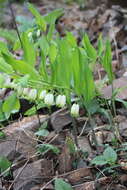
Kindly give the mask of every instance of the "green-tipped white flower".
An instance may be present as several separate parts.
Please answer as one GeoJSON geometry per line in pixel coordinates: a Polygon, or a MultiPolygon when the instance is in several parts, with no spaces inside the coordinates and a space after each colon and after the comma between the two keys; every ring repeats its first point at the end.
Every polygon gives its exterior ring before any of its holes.
{"type": "Polygon", "coordinates": [[[64,95],[58,95],[56,99],[56,104],[58,107],[62,107],[61,108],[65,106],[66,102],[66,96],[64,95]]]}
{"type": "Polygon", "coordinates": [[[74,103],[71,108],[71,115],[74,117],[78,117],[79,115],[79,105],[75,103],[74,103]]]}
{"type": "Polygon", "coordinates": [[[37,97],[37,90],[35,89],[31,89],[28,96],[31,100],[35,100],[37,97]]]}
{"type": "Polygon", "coordinates": [[[39,96],[39,99],[42,100],[45,98],[46,94],[46,90],[42,90],[39,96]]]}
{"type": "Polygon", "coordinates": [[[23,94],[24,96],[28,96],[29,94],[29,88],[24,88],[23,90],[23,94]]]}
{"type": "Polygon", "coordinates": [[[23,92],[23,88],[19,85],[17,88],[17,93],[20,97],[21,96],[23,92]]]}
{"type": "Polygon", "coordinates": [[[18,85],[13,82],[10,83],[10,88],[12,88],[17,89],[18,85]]]}
{"type": "Polygon", "coordinates": [[[32,32],[29,32],[28,34],[28,38],[30,38],[31,40],[32,36],[32,32]]]}
{"type": "Polygon", "coordinates": [[[36,33],[37,37],[39,37],[41,33],[42,32],[38,29],[36,33]]]}
{"type": "Polygon", "coordinates": [[[10,87],[11,81],[10,77],[8,75],[7,78],[5,80],[4,86],[6,87],[10,87]]]}
{"type": "Polygon", "coordinates": [[[50,94],[50,93],[46,95],[44,99],[45,104],[49,106],[50,106],[54,104],[54,98],[53,94],[50,94]]]}

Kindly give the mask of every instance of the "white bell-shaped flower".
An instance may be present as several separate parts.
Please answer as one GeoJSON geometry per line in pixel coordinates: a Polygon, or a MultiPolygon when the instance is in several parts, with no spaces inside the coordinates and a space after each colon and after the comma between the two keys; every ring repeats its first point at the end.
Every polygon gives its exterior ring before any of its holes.
{"type": "Polygon", "coordinates": [[[56,99],[56,104],[58,107],[62,107],[61,108],[65,106],[66,102],[66,96],[64,95],[58,95],[56,99]]]}
{"type": "Polygon", "coordinates": [[[36,34],[38,38],[41,34],[41,31],[38,29],[36,33],[36,34]]]}
{"type": "Polygon", "coordinates": [[[30,89],[28,88],[24,88],[23,90],[23,94],[24,96],[28,96],[29,94],[30,89]]]}
{"type": "Polygon", "coordinates": [[[71,115],[74,117],[78,117],[79,115],[79,105],[75,103],[74,103],[71,108],[71,115]]]}
{"type": "Polygon", "coordinates": [[[39,96],[39,99],[42,100],[45,98],[46,94],[46,90],[42,90],[39,96]]]}
{"type": "Polygon", "coordinates": [[[28,34],[28,38],[30,38],[31,40],[32,36],[32,32],[29,32],[28,34]]]}
{"type": "Polygon", "coordinates": [[[35,100],[37,97],[37,90],[35,89],[31,89],[28,96],[31,100],[35,100]]]}
{"type": "Polygon", "coordinates": [[[54,98],[53,94],[48,93],[45,97],[44,100],[45,104],[49,106],[53,105],[54,103],[54,98]]]}

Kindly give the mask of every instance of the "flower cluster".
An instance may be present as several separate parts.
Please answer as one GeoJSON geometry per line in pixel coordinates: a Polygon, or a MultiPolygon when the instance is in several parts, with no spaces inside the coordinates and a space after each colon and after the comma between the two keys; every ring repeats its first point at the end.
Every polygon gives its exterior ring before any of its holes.
{"type": "MultiPolygon", "coordinates": [[[[28,99],[32,101],[39,100],[45,101],[44,102],[47,106],[51,106],[55,104],[60,108],[63,108],[66,104],[66,96],[64,95],[58,95],[55,99],[53,94],[46,91],[47,90],[42,90],[39,94],[37,90],[38,89],[24,88],[8,79],[4,82],[4,86],[7,88],[12,88],[17,91],[18,96],[20,96],[28,99]]],[[[71,112],[72,117],[78,117],[79,115],[79,105],[75,103],[74,103],[71,108],[70,114],[71,112]]]]}

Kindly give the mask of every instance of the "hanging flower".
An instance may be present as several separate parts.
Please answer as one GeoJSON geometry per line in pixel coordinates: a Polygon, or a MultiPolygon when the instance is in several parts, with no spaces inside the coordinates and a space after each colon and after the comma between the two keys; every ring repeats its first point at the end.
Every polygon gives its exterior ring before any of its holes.
{"type": "Polygon", "coordinates": [[[38,38],[41,34],[41,31],[38,29],[36,33],[36,34],[38,38]]]}
{"type": "Polygon", "coordinates": [[[39,99],[42,100],[45,98],[46,94],[46,90],[42,90],[39,96],[39,99]]]}
{"type": "Polygon", "coordinates": [[[23,94],[24,96],[28,96],[29,94],[29,90],[31,89],[27,88],[24,88],[23,90],[23,94]]]}
{"type": "Polygon", "coordinates": [[[74,117],[78,117],[79,115],[79,105],[75,103],[74,103],[71,108],[71,115],[74,117]]]}
{"type": "Polygon", "coordinates": [[[37,90],[35,89],[31,89],[28,96],[31,100],[35,100],[37,97],[37,90]]]}
{"type": "Polygon", "coordinates": [[[56,99],[56,104],[58,107],[62,107],[61,108],[65,106],[66,102],[66,96],[64,95],[58,95],[56,99]]]}
{"type": "Polygon", "coordinates": [[[45,104],[49,106],[50,106],[54,104],[54,98],[53,94],[50,94],[50,93],[46,95],[44,99],[45,104]]]}

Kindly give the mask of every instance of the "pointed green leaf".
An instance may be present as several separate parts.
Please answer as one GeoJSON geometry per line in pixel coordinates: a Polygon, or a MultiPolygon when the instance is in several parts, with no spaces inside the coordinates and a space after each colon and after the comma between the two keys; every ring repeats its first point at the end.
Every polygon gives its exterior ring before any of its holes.
{"type": "Polygon", "coordinates": [[[112,68],[112,58],[111,49],[111,45],[109,40],[107,40],[106,43],[106,47],[105,54],[102,61],[102,64],[108,75],[109,81],[112,82],[114,78],[112,68]]]}
{"type": "Polygon", "coordinates": [[[40,75],[38,73],[32,66],[21,60],[17,60],[15,59],[11,56],[3,53],[4,54],[2,54],[5,61],[12,66],[16,73],[19,74],[17,73],[25,75],[28,74],[30,75],[32,79],[36,79],[34,80],[40,79],[40,75]]]}
{"type": "Polygon", "coordinates": [[[32,66],[34,66],[36,63],[36,52],[34,48],[34,43],[33,45],[31,41],[30,43],[28,36],[26,32],[25,31],[22,35],[22,42],[24,54],[24,58],[25,62],[31,65],[32,66]]]}
{"type": "Polygon", "coordinates": [[[28,7],[32,14],[35,16],[37,24],[38,24],[43,31],[46,31],[46,26],[47,28],[46,23],[44,19],[37,10],[32,4],[28,3],[28,7]]]}
{"type": "Polygon", "coordinates": [[[60,179],[56,179],[55,182],[55,190],[73,190],[73,189],[70,184],[66,183],[64,180],[60,179]]]}

